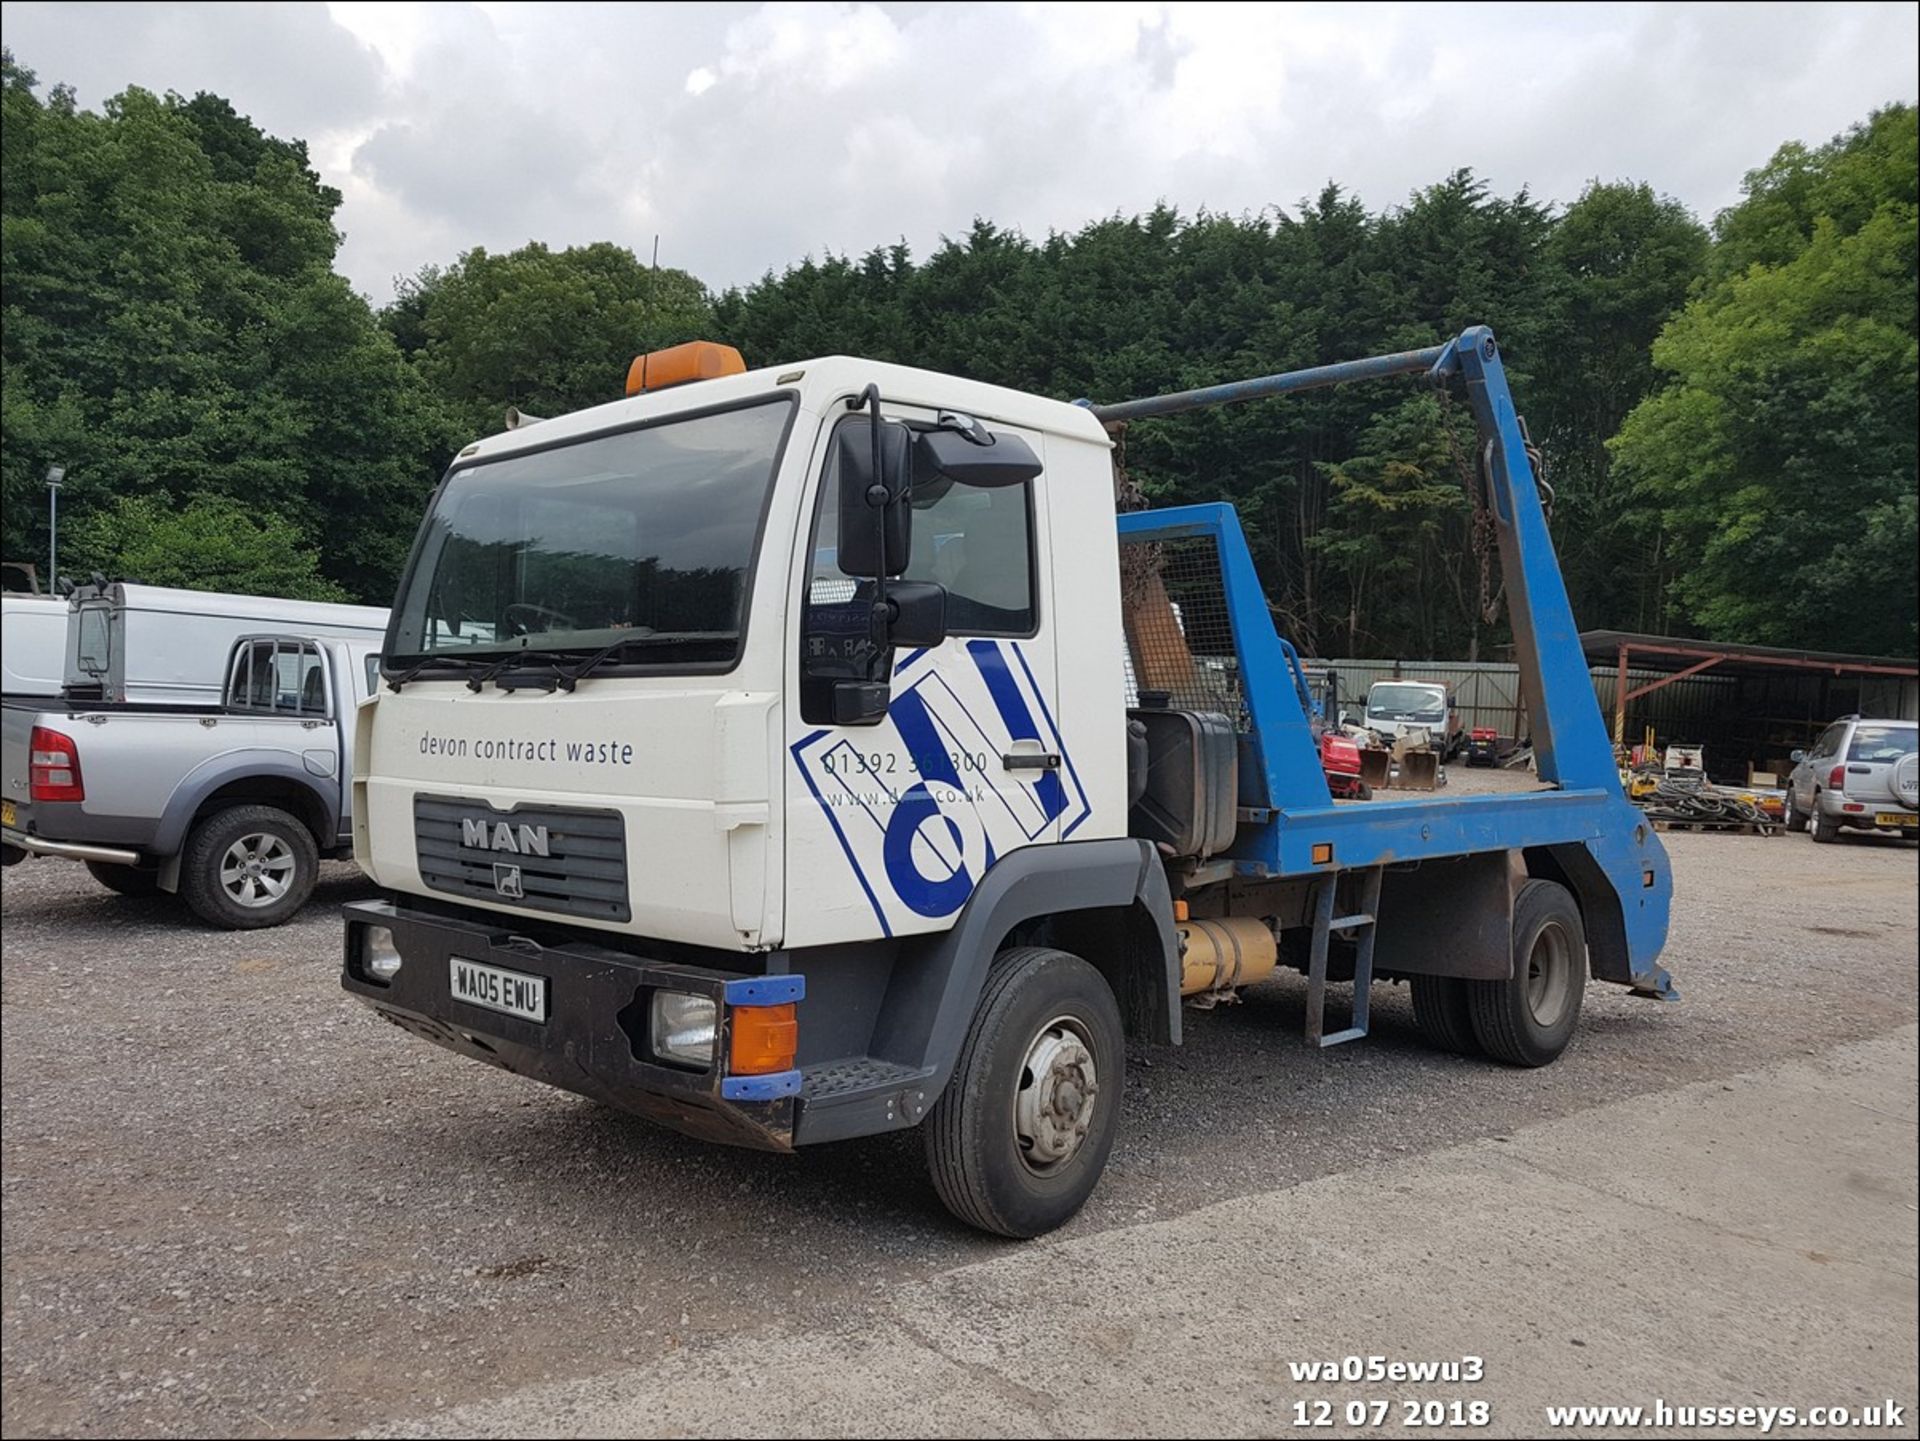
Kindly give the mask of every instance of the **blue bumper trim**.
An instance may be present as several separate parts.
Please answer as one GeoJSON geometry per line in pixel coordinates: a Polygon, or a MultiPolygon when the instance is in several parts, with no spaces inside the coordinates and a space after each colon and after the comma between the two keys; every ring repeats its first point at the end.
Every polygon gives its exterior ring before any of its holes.
{"type": "Polygon", "coordinates": [[[804,976],[796,974],[750,977],[729,980],[725,984],[724,999],[729,1006],[770,1006],[798,1002],[804,998],[805,990],[804,976]]]}
{"type": "Polygon", "coordinates": [[[795,1069],[775,1074],[759,1076],[732,1076],[724,1078],[721,1083],[721,1096],[724,1101],[770,1101],[798,1094],[802,1087],[803,1076],[801,1070],[795,1069]]]}

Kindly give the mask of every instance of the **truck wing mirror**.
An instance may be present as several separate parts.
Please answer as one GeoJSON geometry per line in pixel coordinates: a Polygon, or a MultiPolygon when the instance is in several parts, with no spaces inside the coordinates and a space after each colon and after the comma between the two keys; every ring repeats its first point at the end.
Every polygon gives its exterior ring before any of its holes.
{"type": "Polygon", "coordinates": [[[943,586],[930,582],[901,580],[889,584],[886,591],[886,605],[888,610],[887,637],[889,644],[917,648],[930,647],[942,643],[947,637],[947,592],[943,586]]]}
{"type": "Polygon", "coordinates": [[[836,564],[845,575],[867,579],[896,576],[905,570],[910,559],[911,509],[905,502],[910,479],[911,433],[897,422],[880,422],[879,469],[876,473],[873,419],[864,416],[845,419],[835,430],[832,459],[836,467],[838,524],[836,564]]]}
{"type": "Polygon", "coordinates": [[[1008,435],[993,436],[975,422],[970,430],[940,429],[921,432],[915,441],[914,461],[916,473],[930,478],[934,472],[962,484],[978,488],[1013,487],[1039,476],[1042,468],[1039,458],[1024,438],[1008,435]],[[978,435],[988,435],[988,442],[981,444],[978,435]]]}

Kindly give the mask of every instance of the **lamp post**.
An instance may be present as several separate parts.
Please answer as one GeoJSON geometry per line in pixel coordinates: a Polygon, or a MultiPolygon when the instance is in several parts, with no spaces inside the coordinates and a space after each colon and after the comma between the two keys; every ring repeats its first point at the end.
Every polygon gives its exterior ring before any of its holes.
{"type": "Polygon", "coordinates": [[[49,466],[45,476],[49,494],[50,529],[49,540],[49,573],[48,590],[50,594],[58,594],[57,545],[57,503],[59,491],[66,473],[66,467],[57,464],[49,466]]]}

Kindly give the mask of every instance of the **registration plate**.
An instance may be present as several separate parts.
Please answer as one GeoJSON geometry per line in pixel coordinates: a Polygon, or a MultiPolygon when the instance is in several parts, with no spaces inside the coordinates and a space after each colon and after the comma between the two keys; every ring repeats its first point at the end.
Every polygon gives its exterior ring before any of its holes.
{"type": "Polygon", "coordinates": [[[1889,828],[1913,828],[1920,818],[1913,813],[1876,813],[1874,820],[1875,826],[1889,828]]]}
{"type": "Polygon", "coordinates": [[[0,802],[0,824],[10,828],[16,825],[16,810],[15,803],[11,801],[0,802]]]}
{"type": "Polygon", "coordinates": [[[520,1018],[542,1023],[547,1019],[547,982],[545,978],[500,968],[452,956],[450,960],[450,986],[453,999],[520,1018]]]}

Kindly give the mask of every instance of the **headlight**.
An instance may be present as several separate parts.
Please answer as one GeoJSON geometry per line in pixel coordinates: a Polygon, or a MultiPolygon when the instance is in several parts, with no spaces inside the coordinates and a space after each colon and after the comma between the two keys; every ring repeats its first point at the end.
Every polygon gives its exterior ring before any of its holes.
{"type": "Polygon", "coordinates": [[[390,982],[402,967],[402,958],[390,928],[383,926],[368,926],[364,933],[363,962],[367,972],[373,979],[390,982]]]}
{"type": "Polygon", "coordinates": [[[718,1015],[716,1000],[710,996],[660,989],[654,993],[651,1008],[651,1049],[657,1059],[704,1070],[712,1066],[718,1015]]]}

